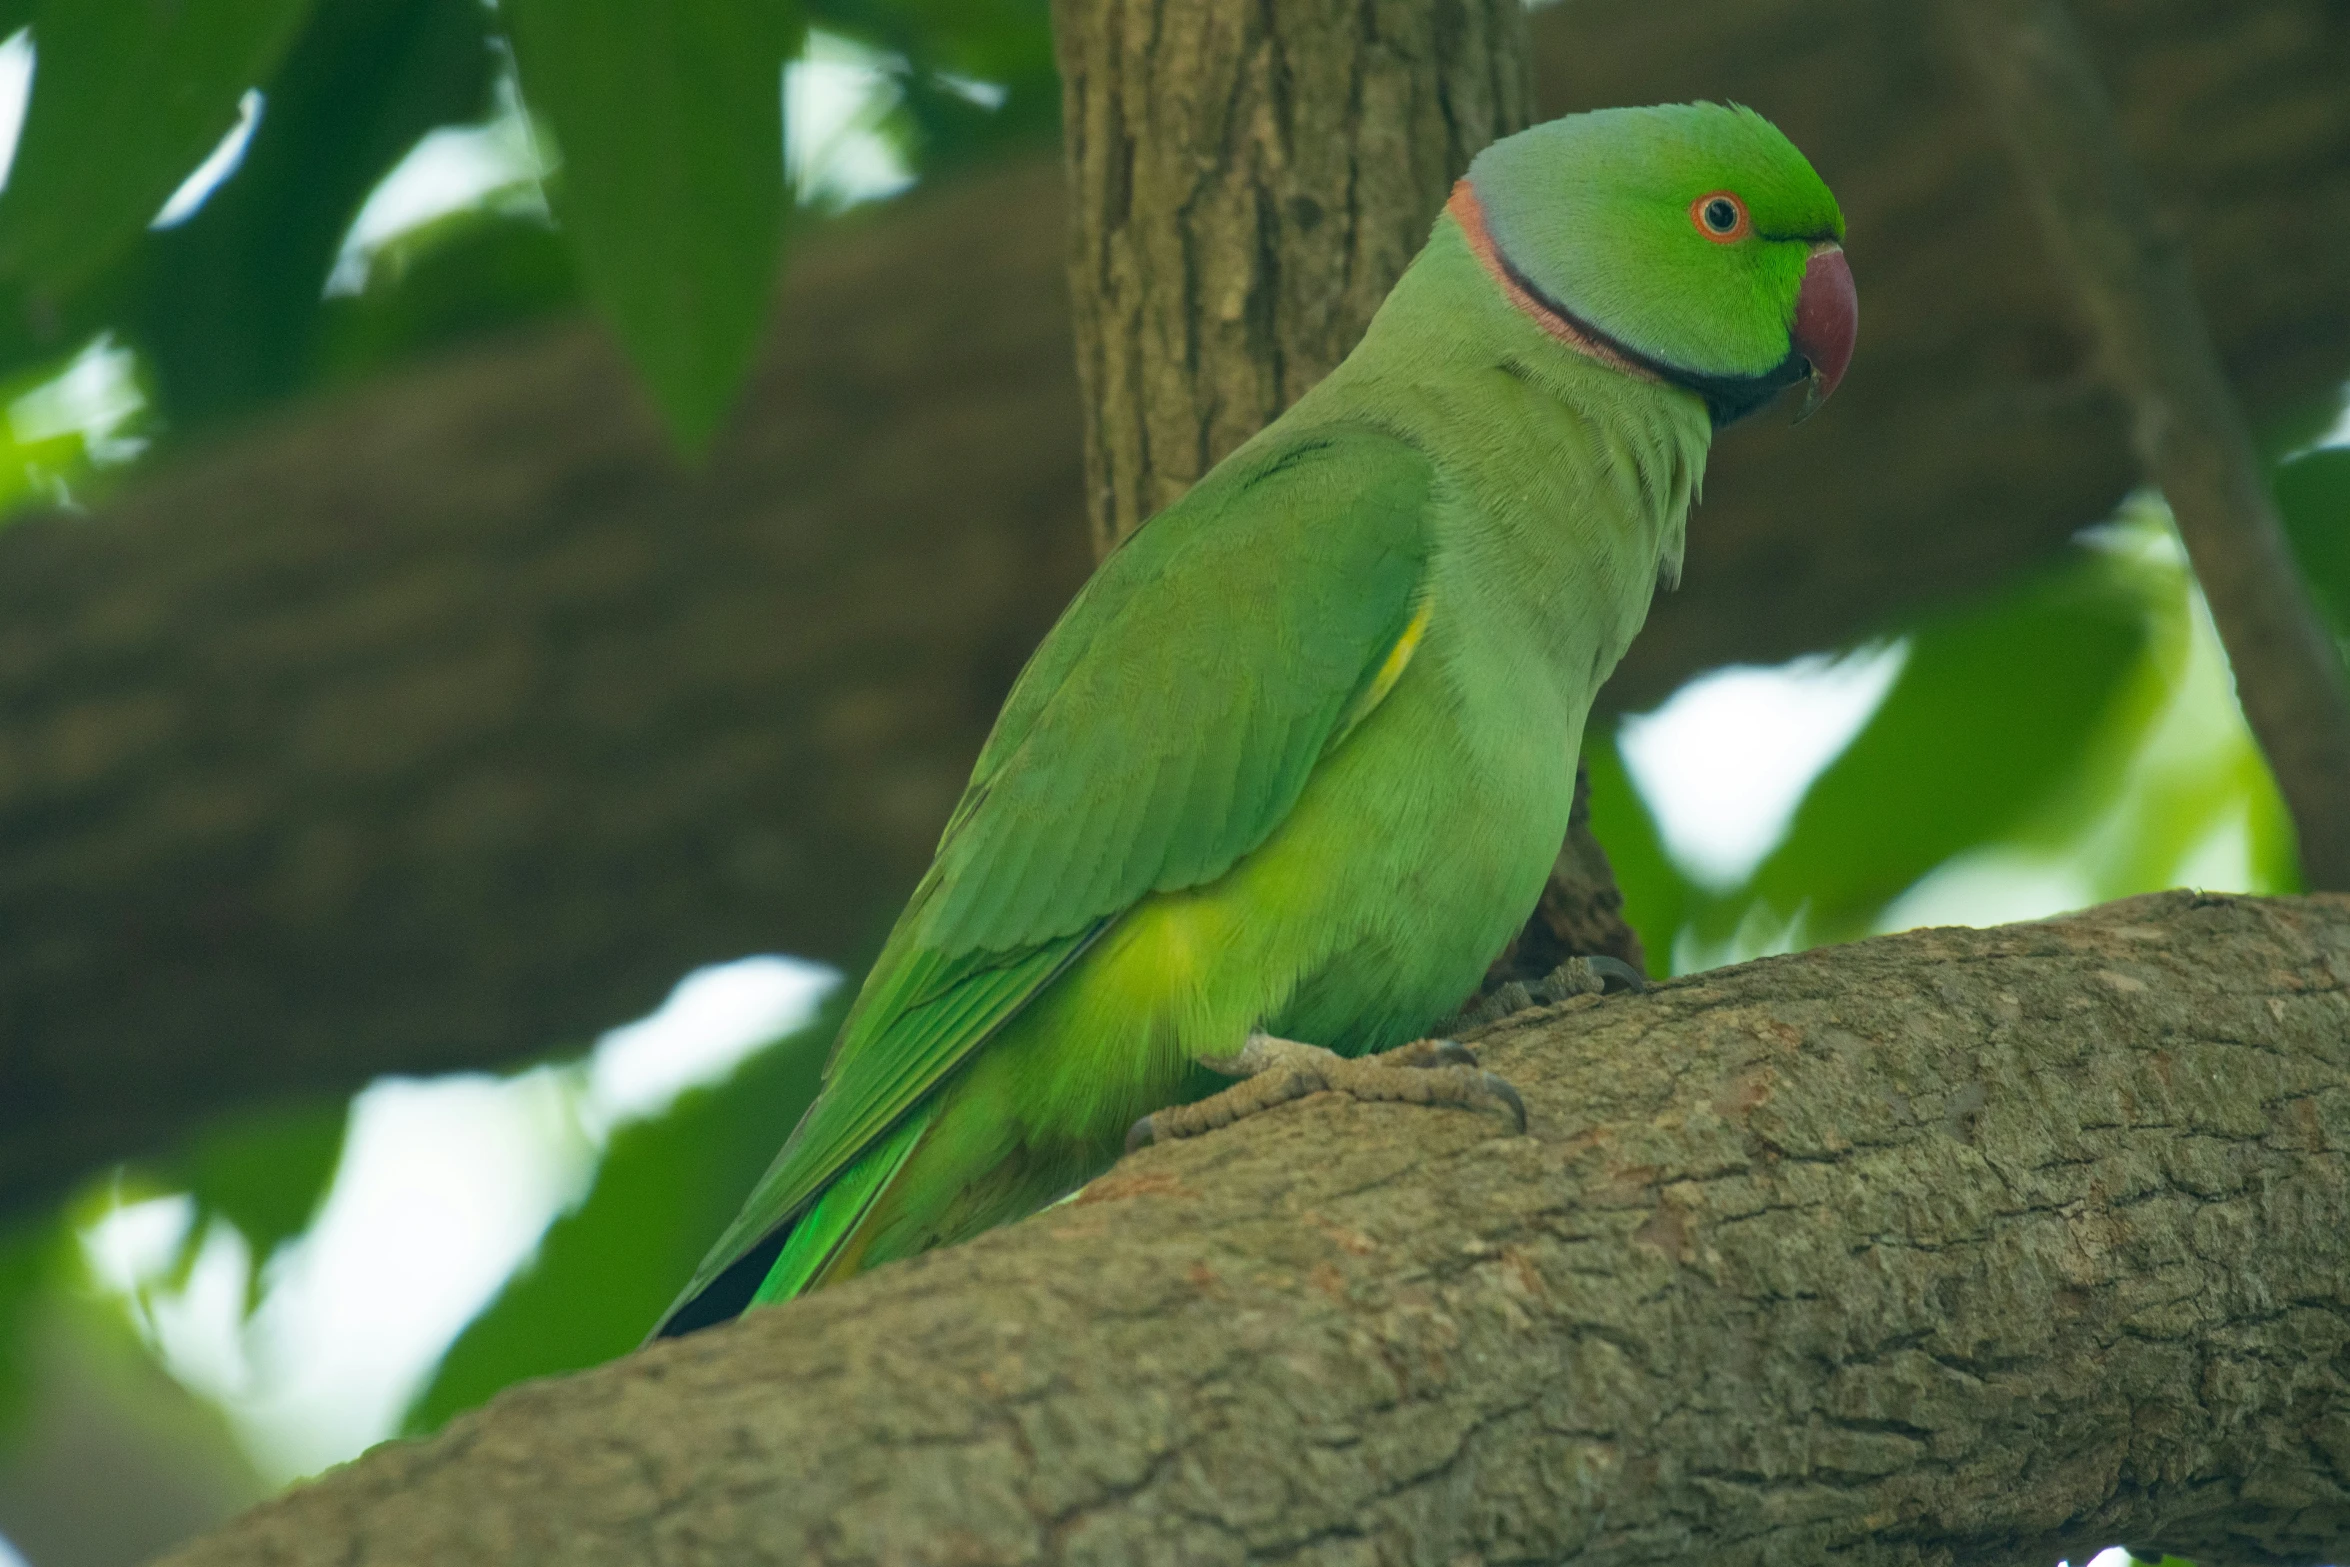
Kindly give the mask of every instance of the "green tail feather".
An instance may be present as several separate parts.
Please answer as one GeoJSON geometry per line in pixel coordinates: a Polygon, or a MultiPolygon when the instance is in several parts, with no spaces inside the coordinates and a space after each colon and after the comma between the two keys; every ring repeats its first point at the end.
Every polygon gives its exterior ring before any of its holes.
{"type": "Polygon", "coordinates": [[[810,1287],[866,1218],[927,1130],[934,1110],[927,1105],[910,1116],[839,1175],[794,1226],[776,1260],[750,1302],[752,1307],[792,1299],[810,1287]]]}

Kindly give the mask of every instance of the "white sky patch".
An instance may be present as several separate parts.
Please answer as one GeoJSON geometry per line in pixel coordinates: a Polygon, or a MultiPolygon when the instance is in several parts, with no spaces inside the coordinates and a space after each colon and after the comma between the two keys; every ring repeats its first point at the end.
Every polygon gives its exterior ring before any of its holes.
{"type": "Polygon", "coordinates": [[[2257,875],[2254,863],[2251,830],[2246,811],[2239,807],[2225,813],[2181,858],[2174,877],[2179,885],[2205,891],[2234,892],[2255,890],[2257,875]]]}
{"type": "Polygon", "coordinates": [[[119,1204],[84,1229],[79,1237],[85,1260],[95,1280],[124,1295],[165,1271],[178,1256],[195,1215],[195,1203],[189,1195],[182,1193],[119,1204]]]}
{"type": "Polygon", "coordinates": [[[826,966],[784,956],[762,956],[698,970],[681,981],[661,1008],[646,1019],[607,1032],[596,1046],[588,1071],[587,1104],[594,1124],[606,1127],[662,1115],[680,1094],[695,1086],[723,1078],[758,1045],[804,1028],[841,978],[826,966]]]}
{"type": "Polygon", "coordinates": [[[30,28],[19,29],[0,44],[0,187],[4,187],[15,155],[28,103],[35,58],[30,28]]]}
{"type": "Polygon", "coordinates": [[[266,1294],[245,1335],[248,1375],[219,1390],[264,1475],[286,1481],[356,1454],[392,1432],[446,1347],[533,1250],[551,1219],[583,1198],[593,1179],[596,1149],[581,1124],[563,1071],[543,1068],[506,1081],[483,1076],[378,1082],[356,1098],[341,1164],[315,1227],[267,1264],[266,1294]]]}
{"type": "Polygon", "coordinates": [[[0,1567],[33,1567],[21,1554],[16,1551],[4,1535],[0,1535],[0,1567]]]}
{"type": "Polygon", "coordinates": [[[145,439],[125,433],[125,429],[148,405],[137,379],[135,354],[104,332],[87,344],[59,374],[9,403],[6,414],[10,434],[19,444],[31,444],[70,434],[79,435],[90,462],[102,466],[128,461],[145,449],[145,439]]]}
{"type": "Polygon", "coordinates": [[[2311,451],[2350,446],[2350,385],[2344,385],[2341,396],[2341,407],[2333,424],[2307,447],[2289,456],[2299,456],[2311,451]]]}
{"type": "Polygon", "coordinates": [[[1932,870],[1887,906],[1877,924],[1879,931],[1893,931],[1925,926],[1963,925],[1980,927],[2042,918],[2100,902],[2096,884],[2078,864],[2029,849],[1993,846],[1956,856],[1932,870]]]}
{"type": "Polygon", "coordinates": [[[1003,84],[976,78],[941,72],[933,78],[939,86],[990,112],[1001,109],[1008,99],[1008,90],[1003,84]]]}
{"type": "Polygon", "coordinates": [[[375,255],[398,237],[452,213],[484,205],[545,220],[549,211],[542,183],[553,167],[520,99],[510,74],[498,80],[492,117],[480,124],[442,127],[426,134],[373,188],[344,237],[324,289],[328,296],[358,294],[366,286],[375,255]]]}
{"type": "MultiPolygon", "coordinates": [[[[785,66],[782,83],[786,165],[800,202],[842,207],[893,195],[914,184],[915,176],[876,126],[898,100],[891,59],[822,29],[811,29],[803,56],[785,66]]],[[[973,82],[975,89],[994,86],[973,82]]]]}
{"type": "Polygon", "coordinates": [[[223,1219],[208,1224],[182,1284],[171,1292],[148,1295],[143,1326],[157,1353],[185,1385],[215,1400],[238,1397],[246,1390],[250,1377],[242,1331],[254,1261],[250,1245],[239,1228],[223,1219]]]}
{"type": "Polygon", "coordinates": [[[223,1221],[209,1226],[183,1283],[171,1280],[196,1210],[185,1194],[117,1206],[82,1232],[92,1275],[126,1299],[157,1358],[182,1382],[223,1407],[260,1472],[286,1482],[351,1457],[393,1433],[452,1341],[538,1247],[548,1225],[587,1196],[607,1136],[620,1125],[663,1113],[684,1090],[724,1078],[761,1046],[807,1026],[840,976],[804,960],[765,955],[689,973],[655,1014],[605,1034],[587,1061],[499,1078],[480,1074],[378,1081],[354,1099],[344,1152],[316,1224],[269,1259],[252,1259],[243,1235],[223,1221]],[[262,1302],[249,1319],[243,1311],[257,1260],[262,1302]]]}
{"type": "Polygon", "coordinates": [[[1758,899],[1745,909],[1735,930],[1728,937],[1709,941],[1693,926],[1685,926],[1675,934],[1670,961],[1672,974],[1685,975],[1761,957],[1798,950],[1804,943],[1808,904],[1782,916],[1758,899]]]}
{"type": "Polygon", "coordinates": [[[232,175],[241,163],[265,107],[265,95],[256,89],[248,89],[239,100],[238,120],[204,160],[191,172],[149,223],[152,230],[174,227],[193,216],[214,191],[232,175]]]}
{"type": "Polygon", "coordinates": [[[1665,846],[1684,874],[1707,888],[1727,889],[1741,883],[1782,838],[1805,792],[1876,712],[1908,658],[1905,640],[1837,656],[1811,655],[1774,668],[1730,667],[1693,679],[1653,712],[1623,720],[1618,740],[1628,770],[1657,822],[1665,846]]]}

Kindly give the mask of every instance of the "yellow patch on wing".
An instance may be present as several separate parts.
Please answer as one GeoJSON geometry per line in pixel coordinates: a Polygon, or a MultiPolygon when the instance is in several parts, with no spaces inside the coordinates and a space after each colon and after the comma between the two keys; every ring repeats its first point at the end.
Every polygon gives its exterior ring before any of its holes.
{"type": "Polygon", "coordinates": [[[1423,600],[1372,679],[1350,709],[1333,737],[1333,743],[1341,739],[1383,702],[1397,684],[1421,643],[1431,619],[1433,601],[1423,600]]]}

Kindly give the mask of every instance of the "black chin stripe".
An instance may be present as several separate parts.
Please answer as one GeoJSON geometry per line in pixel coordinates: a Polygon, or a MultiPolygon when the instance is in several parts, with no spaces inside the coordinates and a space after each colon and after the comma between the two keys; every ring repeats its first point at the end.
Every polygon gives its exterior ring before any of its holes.
{"type": "Polygon", "coordinates": [[[1491,251],[1513,283],[1543,308],[1585,336],[1664,381],[1697,394],[1706,403],[1713,428],[1717,430],[1745,418],[1771,403],[1782,390],[1805,379],[1812,371],[1808,359],[1792,350],[1773,368],[1752,377],[1713,375],[1681,368],[1641,352],[1570,311],[1521,271],[1496,242],[1491,251]]]}
{"type": "Polygon", "coordinates": [[[1801,382],[1812,373],[1808,358],[1791,350],[1780,363],[1761,375],[1742,377],[1709,376],[1666,368],[1659,372],[1675,383],[1697,393],[1705,400],[1714,428],[1718,430],[1763,409],[1788,387],[1801,382]]]}

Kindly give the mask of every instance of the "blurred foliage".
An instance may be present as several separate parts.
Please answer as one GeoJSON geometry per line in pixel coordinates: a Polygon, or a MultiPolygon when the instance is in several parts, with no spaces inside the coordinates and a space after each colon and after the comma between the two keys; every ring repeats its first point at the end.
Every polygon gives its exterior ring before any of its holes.
{"type": "Polygon", "coordinates": [[[2275,473],[2274,493],[2285,528],[2305,577],[2338,638],[2350,640],[2350,447],[2335,447],[2307,452],[2283,463],[2275,473]]]}
{"type": "Polygon", "coordinates": [[[269,1488],[243,1454],[223,1408],[175,1379],[156,1357],[141,1305],[102,1286],[75,1231],[76,1221],[94,1216],[100,1204],[87,1203],[0,1236],[0,1516],[10,1540],[38,1567],[137,1562],[266,1495],[269,1488]]]}
{"type": "Polygon", "coordinates": [[[18,1426],[26,1391],[26,1369],[22,1358],[29,1342],[28,1325],[51,1282],[55,1252],[69,1243],[63,1223],[53,1215],[0,1228],[0,1446],[4,1446],[9,1432],[18,1426]]]}
{"type": "Polygon", "coordinates": [[[1910,633],[1909,655],[1884,703],[1847,748],[1811,785],[1785,838],[1749,878],[1747,895],[1785,913],[1808,911],[1807,935],[1818,941],[1865,935],[1892,899],[1937,865],[1973,845],[2002,836],[2064,790],[2093,810],[2089,773],[2114,771],[2120,760],[2097,737],[2108,722],[2142,720],[2159,694],[2134,681],[2150,635],[2147,586],[2133,580],[2132,563],[2103,551],[2076,547],[2072,559],[1971,610],[1933,617],[1910,633]]]}
{"type": "MultiPolygon", "coordinates": [[[[1738,886],[1709,889],[1676,865],[1607,732],[1588,742],[1594,831],[1608,850],[1653,969],[1679,972],[1899,927],[1936,880],[1970,867],[2072,889],[2078,904],[2174,885],[2208,845],[2240,832],[2249,891],[2297,889],[2290,821],[2234,702],[2222,652],[2159,497],[2141,496],[2113,523],[2086,532],[2064,560],[1989,597],[1891,629],[1908,647],[1902,669],[1876,711],[1808,787],[1783,838],[1738,886]]],[[[2350,447],[2308,449],[2305,442],[2335,420],[2338,401],[2293,423],[2272,471],[2281,516],[2312,589],[2342,632],[2350,636],[2350,447]]]]}
{"type": "Polygon", "coordinates": [[[748,369],[771,300],[785,209],[781,67],[802,42],[798,8],[781,0],[672,0],[649,6],[630,0],[507,0],[504,9],[524,92],[552,132],[565,171],[555,210],[571,238],[589,293],[635,362],[681,445],[696,452],[705,446],[748,369]]]}
{"type": "Polygon", "coordinates": [[[0,268],[37,302],[65,294],[133,239],[199,161],[236,123],[242,94],[271,75],[309,9],[308,0],[212,0],[200,7],[173,0],[44,0],[32,10],[39,62],[7,186],[0,194],[0,268]]]}
{"type": "Polygon", "coordinates": [[[304,390],[317,369],[323,284],[353,217],[385,170],[439,123],[482,115],[488,105],[492,60],[481,38],[479,0],[338,0],[324,5],[272,83],[262,117],[241,165],[184,224],[150,235],[127,259],[111,300],[92,297],[87,306],[112,311],[124,334],[154,365],[160,415],[173,428],[192,428],[304,390]]]}
{"type": "Polygon", "coordinates": [[[1687,924],[1692,906],[1704,896],[1701,890],[1680,871],[1665,846],[1655,820],[1625,766],[1614,728],[1595,721],[1585,740],[1583,757],[1590,778],[1590,830],[1604,849],[1625,901],[1623,914],[1645,947],[1648,973],[1660,976],[1668,972],[1675,936],[1687,924]]]}
{"type": "MultiPolygon", "coordinates": [[[[588,296],[608,321],[684,446],[706,441],[736,393],[765,323],[791,202],[783,146],[782,70],[813,24],[870,52],[882,74],[871,124],[919,176],[1051,138],[1058,127],[1047,0],[758,0],[673,0],[658,6],[516,0],[499,10],[473,0],[214,0],[206,5],[0,2],[0,33],[30,23],[37,63],[18,152],[0,196],[0,384],[28,384],[104,332],[136,354],[151,395],[148,431],[167,442],[462,338],[497,330],[588,296]],[[428,133],[493,118],[498,80],[519,76],[533,126],[561,160],[528,202],[480,198],[392,241],[351,294],[327,286],[362,206],[428,133]],[[180,222],[149,227],[164,202],[230,131],[248,89],[260,90],[263,107],[237,165],[180,222]]],[[[0,509],[56,492],[30,473],[89,475],[58,455],[0,452],[0,509]]]]}
{"type": "Polygon", "coordinates": [[[810,14],[823,28],[874,47],[890,62],[897,107],[895,138],[902,154],[918,169],[938,171],[1052,138],[1059,133],[1059,85],[1046,8],[1028,0],[818,0],[810,14]],[[973,94],[973,84],[986,84],[1003,94],[991,107],[992,93],[973,94]]]}
{"type": "Polygon", "coordinates": [[[584,1368],[637,1348],[715,1240],[813,1096],[847,993],[806,1029],[750,1058],[726,1083],[691,1091],[660,1117],[623,1127],[613,1135],[586,1201],[551,1226],[535,1257],[458,1338],[407,1419],[410,1434],[428,1432],[518,1380],[584,1368]]]}
{"type": "MultiPolygon", "coordinates": [[[[203,1126],[174,1158],[158,1165],[155,1174],[167,1189],[184,1190],[196,1200],[195,1217],[188,1230],[190,1252],[216,1219],[232,1224],[244,1238],[256,1262],[264,1263],[285,1243],[298,1237],[312,1222],[340,1161],[349,1121],[348,1103],[338,1099],[224,1118],[203,1126]]],[[[256,1269],[246,1302],[249,1310],[260,1279],[256,1269]]]]}
{"type": "Polygon", "coordinates": [[[150,392],[133,356],[102,335],[77,352],[35,363],[0,381],[0,517],[25,503],[86,504],[118,476],[121,465],[145,449],[150,392]]]}
{"type": "Polygon", "coordinates": [[[550,225],[525,214],[490,220],[469,209],[431,220],[395,238],[371,259],[368,287],[361,294],[329,298],[322,307],[314,372],[322,384],[356,380],[433,345],[480,336],[549,314],[575,303],[578,288],[571,253],[550,225]]]}

